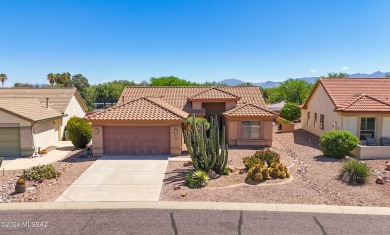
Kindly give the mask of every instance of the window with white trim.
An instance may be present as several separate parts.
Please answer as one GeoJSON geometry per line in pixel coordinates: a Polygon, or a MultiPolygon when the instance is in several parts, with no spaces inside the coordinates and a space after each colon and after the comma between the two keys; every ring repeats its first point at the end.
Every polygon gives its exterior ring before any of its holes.
{"type": "Polygon", "coordinates": [[[315,113],[314,118],[314,127],[318,126],[317,125],[317,113],[315,113]]]}
{"type": "Polygon", "coordinates": [[[324,115],[322,114],[320,114],[320,129],[323,130],[324,130],[324,115]]]}
{"type": "Polygon", "coordinates": [[[376,118],[372,117],[363,117],[361,118],[360,135],[360,140],[366,140],[366,138],[374,138],[375,134],[376,122],[376,118]]]}
{"type": "Polygon", "coordinates": [[[307,119],[307,125],[309,125],[310,121],[310,112],[308,112],[307,119]]]}

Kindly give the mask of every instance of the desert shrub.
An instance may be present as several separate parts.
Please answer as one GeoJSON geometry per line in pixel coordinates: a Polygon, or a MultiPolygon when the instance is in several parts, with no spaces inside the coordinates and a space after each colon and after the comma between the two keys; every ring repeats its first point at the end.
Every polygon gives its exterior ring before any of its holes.
{"type": "Polygon", "coordinates": [[[301,111],[298,105],[299,104],[289,102],[288,103],[287,102],[281,110],[280,114],[280,118],[281,117],[284,119],[291,121],[299,119],[301,115],[301,111]]]}
{"type": "Polygon", "coordinates": [[[278,123],[278,130],[282,130],[282,124],[287,123],[292,123],[290,121],[282,119],[282,121],[281,119],[278,123]]]}
{"type": "MultiPolygon", "coordinates": [[[[205,118],[201,117],[195,117],[195,124],[199,129],[203,122],[205,125],[207,131],[210,127],[210,124],[205,118]]],[[[186,119],[185,124],[186,125],[192,126],[193,124],[194,117],[190,117],[186,119]]]]}
{"type": "Polygon", "coordinates": [[[364,184],[367,180],[370,174],[370,168],[363,162],[353,159],[347,159],[349,160],[344,160],[343,163],[340,173],[341,178],[344,178],[345,181],[352,185],[359,185],[364,184]]]}
{"type": "Polygon", "coordinates": [[[253,155],[252,156],[248,156],[243,158],[243,162],[246,168],[247,169],[248,169],[256,165],[261,164],[259,165],[264,165],[264,162],[262,161],[258,158],[253,155]]]}
{"type": "Polygon", "coordinates": [[[255,152],[254,157],[259,159],[264,162],[268,162],[267,163],[269,167],[273,162],[280,162],[280,156],[278,153],[267,148],[268,149],[263,149],[255,152]]]}
{"type": "Polygon", "coordinates": [[[69,136],[69,138],[72,142],[73,145],[78,148],[84,148],[90,141],[92,137],[92,131],[91,124],[82,118],[77,117],[73,117],[68,120],[66,128],[68,132],[69,136]]]}
{"type": "Polygon", "coordinates": [[[30,180],[46,179],[50,179],[58,177],[60,174],[60,172],[56,170],[54,166],[51,164],[47,164],[49,165],[40,165],[32,167],[26,170],[23,170],[22,178],[30,180]]]}
{"type": "Polygon", "coordinates": [[[321,150],[325,156],[333,157],[337,158],[341,158],[345,157],[348,153],[356,147],[359,142],[358,138],[352,134],[348,131],[339,130],[332,131],[322,134],[320,138],[320,146],[321,150]]]}
{"type": "Polygon", "coordinates": [[[205,171],[199,170],[198,170],[194,172],[188,172],[185,178],[185,181],[188,187],[193,188],[201,188],[207,186],[209,179],[208,175],[205,171]]]}

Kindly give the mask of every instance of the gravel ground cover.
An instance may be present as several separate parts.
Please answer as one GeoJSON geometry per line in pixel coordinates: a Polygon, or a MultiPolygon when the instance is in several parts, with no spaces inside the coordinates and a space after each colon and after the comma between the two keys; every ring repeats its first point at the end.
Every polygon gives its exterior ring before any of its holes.
{"type": "MultiPolygon", "coordinates": [[[[350,186],[340,180],[338,176],[342,161],[323,156],[318,146],[319,138],[301,129],[297,123],[295,133],[274,133],[273,150],[281,154],[281,159],[289,166],[288,162],[294,163],[290,170],[294,180],[284,183],[279,180],[253,185],[245,184],[241,178],[234,177],[226,182],[225,187],[216,181],[210,183],[209,187],[198,189],[190,189],[184,185],[184,175],[193,167],[184,167],[182,162],[169,162],[160,197],[160,201],[214,201],[237,202],[282,203],[315,204],[359,206],[390,206],[390,184],[380,185],[375,183],[376,178],[373,174],[364,186],[350,186]]],[[[230,166],[242,167],[242,157],[252,153],[256,149],[233,149],[230,153],[230,166]]],[[[385,167],[385,160],[366,160],[367,165],[383,173],[385,167]]]]}
{"type": "Polygon", "coordinates": [[[42,183],[26,180],[26,187],[36,187],[34,190],[23,193],[15,194],[14,191],[16,181],[24,171],[20,170],[12,170],[4,172],[4,177],[2,170],[0,173],[0,203],[21,202],[35,202],[54,201],[78,178],[97,158],[93,157],[91,158],[87,158],[82,155],[83,151],[79,149],[77,149],[69,153],[62,161],[53,163],[54,167],[61,172],[60,177],[48,180],[44,180],[42,183]]]}

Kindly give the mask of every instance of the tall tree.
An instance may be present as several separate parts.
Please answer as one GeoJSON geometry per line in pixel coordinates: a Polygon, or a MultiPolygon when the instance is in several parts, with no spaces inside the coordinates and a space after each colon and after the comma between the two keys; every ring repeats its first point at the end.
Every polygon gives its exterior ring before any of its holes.
{"type": "Polygon", "coordinates": [[[72,77],[72,84],[75,88],[76,87],[83,99],[85,99],[86,95],[85,97],[86,90],[90,85],[87,78],[85,77],[81,74],[77,74],[73,76],[72,77]]]}
{"type": "Polygon", "coordinates": [[[170,76],[168,77],[164,76],[162,77],[152,77],[150,80],[150,85],[153,86],[188,86],[199,85],[197,84],[174,76],[170,76]]]}
{"type": "Polygon", "coordinates": [[[268,99],[267,100],[268,103],[272,103],[284,101],[289,102],[300,104],[302,103],[306,100],[314,86],[314,85],[307,82],[303,80],[293,79],[290,78],[275,88],[272,88],[264,89],[268,99]]]}
{"type": "Polygon", "coordinates": [[[54,86],[55,80],[56,82],[56,78],[55,74],[51,73],[50,72],[47,76],[47,80],[48,80],[51,86],[54,86]]]}
{"type": "Polygon", "coordinates": [[[63,73],[59,73],[55,74],[55,81],[57,85],[57,86],[64,87],[71,87],[72,85],[71,74],[69,72],[65,72],[63,73]]]}
{"type": "Polygon", "coordinates": [[[348,74],[346,73],[341,73],[343,72],[337,73],[332,72],[330,73],[329,73],[325,76],[320,77],[323,78],[348,78],[348,74]]]}
{"type": "Polygon", "coordinates": [[[8,78],[6,74],[2,73],[0,75],[0,79],[2,83],[2,87],[4,88],[4,84],[5,82],[8,78]]]}

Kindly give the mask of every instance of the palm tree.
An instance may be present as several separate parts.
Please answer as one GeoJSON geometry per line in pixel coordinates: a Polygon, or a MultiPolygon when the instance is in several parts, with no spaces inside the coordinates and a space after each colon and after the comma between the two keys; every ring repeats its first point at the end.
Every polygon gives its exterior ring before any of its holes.
{"type": "Polygon", "coordinates": [[[51,73],[50,72],[47,76],[47,79],[51,85],[52,86],[53,86],[56,79],[56,78],[55,74],[51,73]]]}
{"type": "Polygon", "coordinates": [[[0,79],[2,83],[2,87],[4,88],[4,84],[7,79],[7,75],[3,73],[0,74],[0,79]]]}

